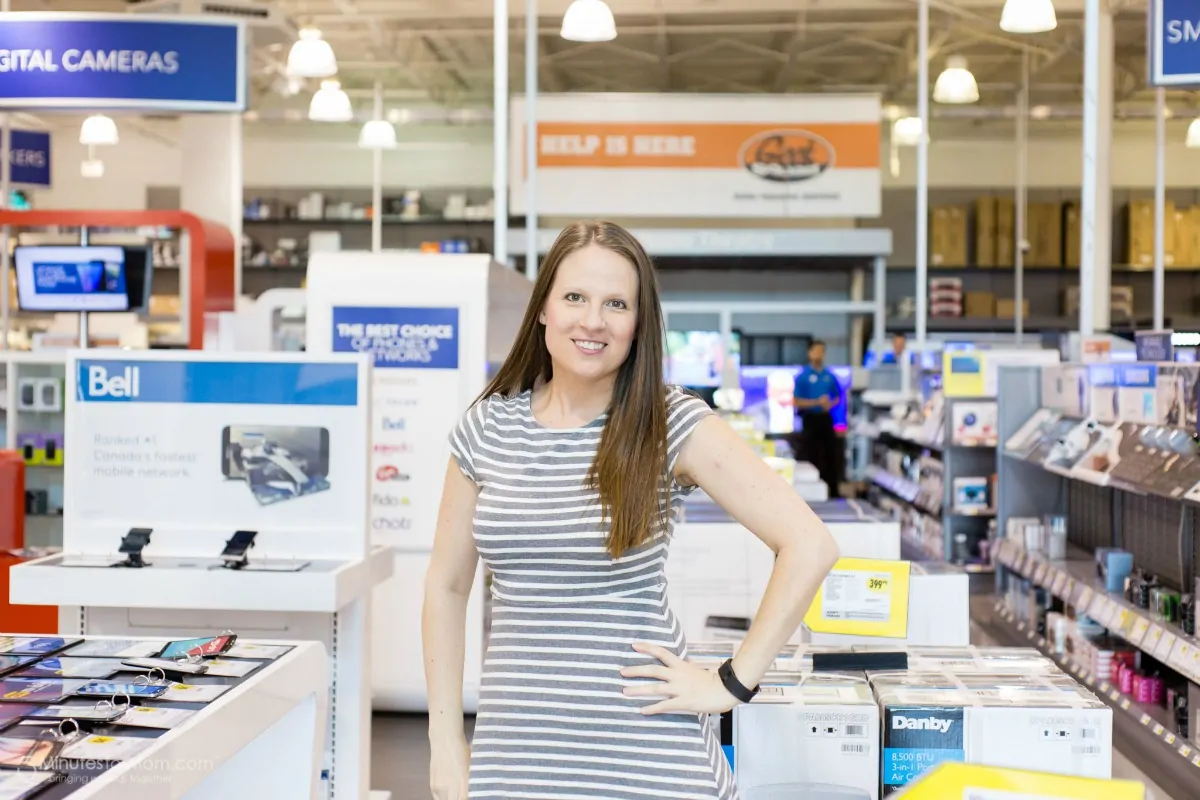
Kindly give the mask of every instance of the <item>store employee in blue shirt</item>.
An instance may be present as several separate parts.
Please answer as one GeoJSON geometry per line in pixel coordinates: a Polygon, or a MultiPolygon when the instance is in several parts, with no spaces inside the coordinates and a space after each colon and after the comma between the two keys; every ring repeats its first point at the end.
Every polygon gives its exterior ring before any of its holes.
{"type": "Polygon", "coordinates": [[[818,471],[822,480],[828,485],[830,498],[838,497],[838,451],[841,443],[836,434],[831,411],[840,401],[840,390],[836,377],[824,366],[826,343],[814,339],[808,350],[809,365],[795,379],[793,402],[802,423],[798,442],[797,460],[810,462],[818,471]]]}

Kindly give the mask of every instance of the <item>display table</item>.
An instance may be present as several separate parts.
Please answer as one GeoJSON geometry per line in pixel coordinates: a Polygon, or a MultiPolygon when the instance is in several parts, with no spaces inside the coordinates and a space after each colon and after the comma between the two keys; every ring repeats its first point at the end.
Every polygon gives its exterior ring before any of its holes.
{"type": "MultiPolygon", "coordinates": [[[[145,638],[201,636],[225,629],[262,637],[319,642],[329,654],[332,676],[322,679],[320,717],[330,723],[323,732],[325,747],[320,763],[329,781],[319,797],[354,800],[367,797],[369,782],[370,700],[368,626],[368,606],[371,590],[392,575],[393,556],[389,547],[373,547],[364,561],[313,560],[299,572],[256,572],[210,569],[212,559],[147,556],[150,566],[141,569],[62,566],[63,558],[79,558],[78,554],[60,554],[18,565],[10,573],[12,603],[61,605],[60,633],[145,638]]],[[[261,793],[224,789],[214,797],[300,797],[308,795],[282,792],[263,786],[261,793]]],[[[178,797],[182,794],[121,795],[122,798],[178,797]]],[[[279,759],[270,749],[260,756],[262,762],[279,759]]],[[[223,730],[213,738],[223,746],[227,737],[223,730]]]]}
{"type": "MultiPolygon", "coordinates": [[[[82,741],[89,735],[151,740],[145,748],[116,762],[74,758],[68,743],[48,766],[61,777],[32,796],[34,800],[179,800],[273,798],[316,798],[321,796],[321,767],[329,674],[326,649],[318,643],[297,641],[254,641],[239,639],[237,645],[252,644],[287,648],[273,660],[225,659],[231,661],[251,660],[255,669],[242,678],[197,676],[187,678],[188,685],[226,684],[231,687],[209,703],[145,700],[135,702],[135,706],[186,709],[194,712],[169,730],[100,723],[83,723],[82,741]]],[[[45,728],[17,723],[3,730],[5,738],[39,738],[45,728]]],[[[138,673],[124,670],[108,680],[132,682],[138,673]]],[[[45,657],[69,656],[76,645],[45,657]]],[[[114,637],[86,637],[90,641],[114,637]]]]}

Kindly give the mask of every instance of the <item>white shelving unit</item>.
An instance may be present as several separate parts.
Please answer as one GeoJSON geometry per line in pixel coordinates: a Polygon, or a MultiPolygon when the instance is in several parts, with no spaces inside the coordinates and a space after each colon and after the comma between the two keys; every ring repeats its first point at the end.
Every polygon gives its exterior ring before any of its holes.
{"type": "MultiPolygon", "coordinates": [[[[23,434],[37,433],[63,436],[65,417],[61,406],[53,411],[25,409],[19,401],[19,386],[24,378],[53,378],[65,384],[65,355],[61,352],[36,352],[0,351],[0,441],[5,449],[19,449],[23,434]]],[[[25,545],[33,547],[62,546],[63,466],[59,464],[26,465],[26,491],[45,490],[48,494],[47,513],[26,514],[25,545]]]]}

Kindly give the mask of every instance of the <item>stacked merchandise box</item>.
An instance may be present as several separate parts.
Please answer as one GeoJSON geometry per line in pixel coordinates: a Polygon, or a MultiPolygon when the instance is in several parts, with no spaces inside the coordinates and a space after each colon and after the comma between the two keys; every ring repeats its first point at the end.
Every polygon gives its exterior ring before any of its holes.
{"type": "MultiPolygon", "coordinates": [[[[1128,264],[1134,267],[1152,267],[1154,263],[1156,217],[1154,200],[1131,200],[1127,208],[1128,264]]],[[[1167,200],[1164,206],[1164,224],[1163,228],[1164,266],[1171,267],[1177,263],[1175,255],[1176,239],[1175,232],[1176,208],[1174,202],[1167,200]]]]}
{"type": "Polygon", "coordinates": [[[1081,260],[1081,233],[1080,206],[1077,201],[1068,201],[1063,207],[1064,246],[1063,265],[1069,267],[1079,267],[1081,260]]]}
{"type": "MultiPolygon", "coordinates": [[[[1016,315],[1016,303],[1014,298],[997,298],[996,303],[996,317],[999,319],[1015,319],[1016,315]]],[[[1022,319],[1028,319],[1029,315],[1029,300],[1023,297],[1022,304],[1022,319]]]]}
{"type": "Polygon", "coordinates": [[[975,214],[974,265],[981,267],[1004,267],[1013,265],[1014,223],[1014,212],[1013,197],[1004,197],[985,196],[975,199],[975,214]]]}
{"type": "MultiPolygon", "coordinates": [[[[938,763],[954,761],[1107,780],[1111,775],[1112,711],[1036,650],[1025,648],[940,647],[904,647],[908,661],[907,671],[813,672],[813,654],[832,650],[801,645],[782,650],[753,701],[722,717],[722,740],[742,791],[783,786],[802,797],[875,800],[893,795],[938,763]]],[[[737,644],[723,642],[693,646],[690,657],[709,666],[735,654],[737,644]]],[[[866,655],[876,651],[897,652],[895,647],[860,645],[835,651],[866,655]]]]}
{"type": "Polygon", "coordinates": [[[932,207],[931,212],[931,224],[929,262],[932,267],[959,267],[967,265],[967,216],[965,207],[952,205],[932,207]]]}
{"type": "MultiPolygon", "coordinates": [[[[1112,320],[1128,320],[1134,317],[1134,293],[1132,285],[1115,285],[1110,287],[1110,312],[1112,320]]],[[[1063,300],[1063,313],[1067,316],[1073,316],[1078,315],[1081,291],[1079,286],[1071,286],[1064,291],[1063,300]]]]}
{"type": "Polygon", "coordinates": [[[1027,213],[1026,239],[1029,246],[1025,259],[1025,266],[1050,268],[1062,266],[1063,252],[1063,209],[1059,203],[1035,203],[1028,206],[1027,213]]]}
{"type": "Polygon", "coordinates": [[[963,283],[961,278],[952,278],[941,277],[929,279],[929,316],[934,317],[961,317],[963,313],[963,283]]]}

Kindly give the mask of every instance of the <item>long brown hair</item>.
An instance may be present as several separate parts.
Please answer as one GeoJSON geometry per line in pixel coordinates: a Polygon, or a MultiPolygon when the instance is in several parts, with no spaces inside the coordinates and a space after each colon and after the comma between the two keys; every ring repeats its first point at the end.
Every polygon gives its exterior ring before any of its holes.
{"type": "Polygon", "coordinates": [[[542,262],[525,315],[507,359],[479,398],[500,394],[508,397],[553,379],[553,368],[539,316],[545,306],[561,262],[569,255],[594,243],[623,257],[635,268],[638,277],[637,326],[631,349],[618,371],[597,454],[588,474],[589,485],[599,493],[602,514],[612,520],[606,549],[614,558],[650,540],[663,522],[664,508],[659,501],[667,480],[667,413],[663,369],[664,326],[656,274],[651,260],[637,239],[622,227],[608,221],[581,221],[564,228],[542,262]]]}

